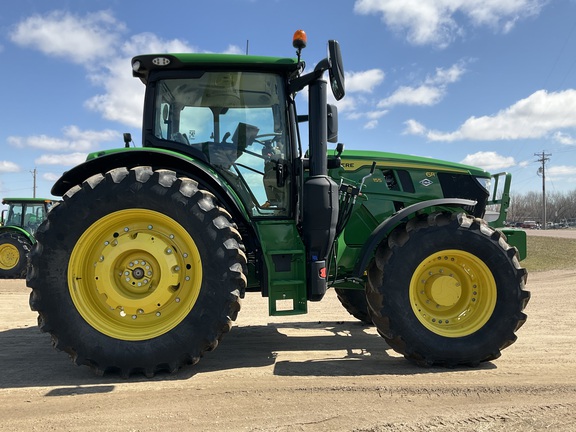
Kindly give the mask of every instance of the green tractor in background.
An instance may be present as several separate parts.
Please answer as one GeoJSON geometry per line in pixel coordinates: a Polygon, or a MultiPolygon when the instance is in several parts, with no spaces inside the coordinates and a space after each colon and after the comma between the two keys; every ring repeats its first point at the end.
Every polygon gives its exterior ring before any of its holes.
{"type": "Polygon", "coordinates": [[[196,363],[205,352],[214,349],[232,326],[246,291],[257,291],[269,299],[269,315],[306,314],[308,301],[320,301],[331,286],[346,309],[363,321],[373,324],[392,348],[420,365],[474,365],[500,357],[500,351],[516,340],[515,332],[524,322],[529,293],[525,290],[526,272],[519,263],[527,248],[523,231],[495,229],[503,222],[509,202],[510,175],[492,176],[482,169],[438,160],[379,152],[345,151],[340,144],[328,152],[327,142],[337,142],[337,109],[327,103],[327,87],[338,101],[344,96],[344,71],[338,42],[328,41],[328,56],[306,74],[300,56],[306,44],[303,32],[295,33],[296,58],[206,54],[165,54],[136,56],[132,61],[133,75],[146,84],[141,147],[130,147],[131,137],[125,134],[125,147],[90,154],[85,162],[65,173],[54,185],[51,193],[62,198],[39,229],[30,261],[31,308],[38,312],[41,329],[51,334],[56,348],[67,352],[77,365],[88,365],[97,372],[142,373],[148,376],[196,363]],[[308,114],[297,114],[295,95],[308,88],[308,114]],[[308,124],[308,150],[303,149],[299,125],[308,124]],[[329,83],[322,78],[327,70],[329,83]]]}
{"type": "Polygon", "coordinates": [[[49,199],[39,198],[4,198],[1,203],[9,208],[2,211],[0,225],[0,279],[17,279],[26,277],[27,257],[35,240],[35,233],[40,224],[44,221],[53,201],[49,199]]]}

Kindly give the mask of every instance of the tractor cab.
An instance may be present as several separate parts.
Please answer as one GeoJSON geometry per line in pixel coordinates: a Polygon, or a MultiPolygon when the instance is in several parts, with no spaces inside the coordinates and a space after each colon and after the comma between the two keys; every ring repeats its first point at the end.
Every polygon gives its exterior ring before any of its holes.
{"type": "Polygon", "coordinates": [[[44,220],[46,215],[54,201],[40,198],[4,198],[1,204],[8,205],[8,209],[2,210],[1,220],[0,225],[4,227],[16,227],[21,228],[31,235],[34,235],[38,227],[44,220]]]}
{"type": "MultiPolygon", "coordinates": [[[[155,147],[176,149],[206,162],[228,181],[241,197],[246,208],[252,217],[272,215],[285,217],[291,213],[291,203],[289,191],[291,185],[290,166],[288,162],[297,150],[292,144],[294,132],[287,121],[286,110],[287,101],[282,74],[256,70],[252,63],[237,65],[248,71],[217,70],[172,74],[152,74],[151,80],[155,78],[148,124],[152,125],[147,143],[155,147]]],[[[191,63],[198,62],[199,58],[187,57],[191,63]]]]}
{"type": "Polygon", "coordinates": [[[2,210],[0,221],[0,279],[13,278],[26,278],[27,264],[27,256],[32,246],[36,242],[35,237],[37,229],[47,216],[48,212],[54,203],[52,200],[40,198],[4,198],[1,203],[9,207],[2,210]]]}

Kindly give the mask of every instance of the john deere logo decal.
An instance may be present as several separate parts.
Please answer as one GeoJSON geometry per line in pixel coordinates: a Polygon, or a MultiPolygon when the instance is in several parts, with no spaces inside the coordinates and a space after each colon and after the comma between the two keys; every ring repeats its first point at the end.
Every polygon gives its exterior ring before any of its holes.
{"type": "Polygon", "coordinates": [[[433,182],[427,178],[422,180],[419,183],[425,187],[427,187],[433,184],[433,182]]]}

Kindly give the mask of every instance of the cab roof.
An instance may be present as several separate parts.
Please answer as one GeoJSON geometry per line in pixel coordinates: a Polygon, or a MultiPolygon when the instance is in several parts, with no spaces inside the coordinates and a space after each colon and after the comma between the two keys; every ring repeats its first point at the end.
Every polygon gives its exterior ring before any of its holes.
{"type": "Polygon", "coordinates": [[[19,203],[37,203],[48,202],[52,202],[55,200],[44,198],[3,198],[2,200],[2,204],[19,203]]]}
{"type": "Polygon", "coordinates": [[[174,54],[149,54],[136,56],[132,60],[133,76],[139,78],[145,83],[147,83],[150,72],[156,70],[168,70],[172,71],[181,70],[204,70],[208,69],[225,70],[245,70],[282,73],[290,74],[298,70],[301,65],[296,58],[227,54],[172,53],[174,54]]]}

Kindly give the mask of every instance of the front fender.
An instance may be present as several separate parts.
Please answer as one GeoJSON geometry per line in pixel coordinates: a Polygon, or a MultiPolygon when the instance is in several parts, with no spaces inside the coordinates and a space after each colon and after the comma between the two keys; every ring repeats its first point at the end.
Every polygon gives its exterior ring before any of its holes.
{"type": "Polygon", "coordinates": [[[353,276],[358,277],[362,276],[377,247],[390,233],[400,222],[415,213],[426,208],[435,207],[458,206],[458,207],[469,206],[474,206],[477,202],[473,200],[454,198],[445,198],[419,202],[411,205],[397,212],[385,220],[374,229],[363,246],[360,253],[360,258],[357,262],[354,269],[353,276]]]}
{"type": "Polygon", "coordinates": [[[150,166],[154,169],[167,169],[175,171],[182,175],[186,175],[200,182],[223,203],[233,216],[248,220],[248,215],[243,204],[230,185],[220,176],[199,160],[167,150],[144,148],[127,148],[94,154],[88,160],[66,172],[62,176],[52,187],[51,193],[56,196],[62,196],[71,188],[81,183],[93,175],[107,172],[115,168],[124,167],[130,169],[137,166],[150,166]]]}
{"type": "Polygon", "coordinates": [[[23,228],[15,226],[5,226],[1,227],[0,228],[0,234],[13,232],[11,233],[16,233],[20,234],[28,239],[31,243],[35,245],[36,241],[33,235],[32,235],[27,231],[23,228]]]}

